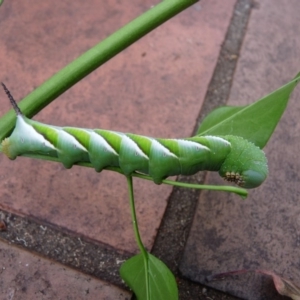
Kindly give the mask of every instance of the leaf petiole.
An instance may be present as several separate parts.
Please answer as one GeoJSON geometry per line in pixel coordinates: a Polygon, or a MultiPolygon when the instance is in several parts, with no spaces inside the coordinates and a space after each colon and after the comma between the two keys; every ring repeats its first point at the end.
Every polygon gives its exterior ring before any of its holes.
{"type": "Polygon", "coordinates": [[[150,299],[149,278],[148,254],[142,242],[139,231],[138,227],[138,223],[136,215],[135,205],[134,198],[133,185],[132,176],[126,176],[127,180],[129,194],[130,206],[132,220],[135,237],[139,248],[142,254],[143,258],[144,266],[145,270],[146,290],[147,300],[150,299]]]}
{"type": "MultiPolygon", "coordinates": [[[[248,196],[248,192],[245,189],[233,186],[215,185],[208,185],[192,184],[186,183],[170,180],[163,180],[162,183],[164,184],[176,186],[180,187],[193,189],[210,190],[229,192],[234,193],[240,196],[244,199],[248,196]]],[[[52,161],[59,162],[60,162],[58,158],[57,157],[53,157],[35,154],[24,154],[20,156],[52,161]]],[[[151,181],[154,181],[153,180],[150,176],[138,173],[134,173],[130,175],[132,176],[151,181]]],[[[126,176],[119,167],[108,167],[104,169],[107,170],[117,172],[126,176]]],[[[93,168],[92,164],[87,162],[79,162],[81,163],[77,163],[77,165],[82,166],[93,168]]]]}

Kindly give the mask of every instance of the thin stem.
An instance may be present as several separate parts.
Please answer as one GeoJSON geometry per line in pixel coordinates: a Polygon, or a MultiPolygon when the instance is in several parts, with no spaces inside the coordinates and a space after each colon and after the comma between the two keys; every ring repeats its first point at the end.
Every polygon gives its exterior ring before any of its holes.
{"type": "MultiPolygon", "coordinates": [[[[181,187],[186,188],[206,190],[213,190],[218,191],[229,192],[234,193],[240,196],[244,199],[248,196],[248,194],[247,190],[233,186],[229,186],[219,185],[218,186],[212,185],[205,185],[185,183],[171,180],[163,180],[162,183],[165,184],[181,187]]],[[[51,161],[60,162],[58,158],[53,157],[34,154],[24,154],[23,157],[27,157],[51,161]]],[[[132,176],[151,181],[153,181],[153,180],[150,176],[142,174],[137,173],[133,173],[132,176]]],[[[124,175],[124,174],[120,168],[116,167],[108,167],[104,169],[107,170],[117,172],[124,175]]],[[[94,168],[91,163],[83,162],[79,163],[76,164],[82,166],[87,167],[94,168]]],[[[1,152],[1,148],[0,146],[0,150],[1,152]]]]}
{"type": "Polygon", "coordinates": [[[129,192],[130,204],[131,213],[133,222],[134,231],[136,240],[139,248],[142,253],[146,258],[147,256],[147,252],[141,240],[140,233],[139,235],[138,225],[135,208],[134,197],[133,187],[132,176],[126,176],[127,180],[128,188],[129,192]]]}
{"type": "Polygon", "coordinates": [[[146,250],[142,242],[139,231],[138,227],[138,223],[136,215],[135,205],[134,198],[133,185],[132,176],[126,176],[127,180],[129,195],[130,203],[130,207],[133,225],[134,232],[137,243],[141,253],[142,253],[145,268],[146,286],[146,291],[147,299],[149,299],[149,274],[148,269],[149,271],[148,264],[148,255],[146,250]]]}
{"type": "MultiPolygon", "coordinates": [[[[244,199],[248,196],[248,194],[247,190],[233,186],[215,185],[207,185],[193,184],[181,182],[170,180],[163,180],[162,183],[164,184],[181,187],[186,188],[196,189],[207,190],[221,191],[234,193],[240,196],[244,199]]],[[[147,180],[149,180],[153,181],[154,180],[150,177],[146,175],[135,173],[133,173],[133,176],[136,177],[147,180]]]]}
{"type": "MultiPolygon", "coordinates": [[[[40,111],[60,95],[97,68],[157,27],[199,0],[165,0],[151,8],[143,14],[132,21],[86,52],[62,69],[27,96],[18,104],[23,114],[30,118],[40,111]]],[[[0,119],[0,141],[6,137],[13,128],[15,124],[15,115],[11,111],[0,119]]]]}

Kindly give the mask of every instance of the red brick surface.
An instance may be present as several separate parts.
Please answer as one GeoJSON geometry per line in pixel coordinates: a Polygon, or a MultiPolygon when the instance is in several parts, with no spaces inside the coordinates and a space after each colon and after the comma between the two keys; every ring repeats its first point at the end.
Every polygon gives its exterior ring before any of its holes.
{"type": "MultiPolygon", "coordinates": [[[[219,51],[232,14],[234,0],[214,1],[200,2],[144,38],[82,81],[41,112],[35,119],[55,125],[70,125],[89,128],[102,128],[165,137],[183,137],[191,134],[218,57],[219,51]]],[[[117,1],[54,1],[38,1],[30,0],[25,2],[14,2],[6,1],[0,10],[1,31],[0,64],[1,80],[7,84],[16,99],[20,99],[62,67],[121,26],[152,6],[154,1],[131,1],[130,4],[117,1]]],[[[133,252],[136,248],[132,230],[125,179],[119,175],[106,171],[99,174],[90,169],[76,167],[66,171],[60,164],[21,158],[11,162],[1,155],[0,186],[0,207],[27,216],[31,216],[118,248],[133,252]]],[[[166,186],[157,186],[150,182],[135,180],[137,213],[144,242],[150,249],[163,215],[171,188],[166,186]]],[[[1,115],[10,108],[4,92],[1,97],[1,115]]]]}
{"type": "Polygon", "coordinates": [[[35,255],[11,245],[9,245],[0,241],[0,272],[1,276],[0,283],[0,299],[6,299],[43,300],[50,299],[65,300],[69,299],[76,300],[100,300],[129,300],[131,296],[128,292],[120,289],[108,283],[104,282],[83,274],[54,262],[35,255]]]}
{"type": "MultiPolygon", "coordinates": [[[[300,285],[300,267],[299,263],[300,251],[300,212],[299,199],[300,191],[299,160],[300,144],[299,140],[300,124],[300,89],[298,85],[291,99],[288,108],[266,148],[266,152],[269,162],[270,176],[258,190],[251,191],[246,201],[242,201],[236,196],[209,192],[203,193],[200,199],[181,267],[183,274],[193,280],[205,282],[205,276],[241,269],[268,269],[300,285]]],[[[300,42],[298,38],[300,25],[300,6],[298,0],[264,0],[259,3],[252,12],[233,83],[229,101],[229,105],[246,105],[271,92],[290,80],[300,71],[299,56],[300,42]]],[[[245,299],[286,299],[278,295],[270,278],[251,273],[211,283],[209,285],[245,299]]],[[[209,183],[221,182],[216,174],[209,174],[209,183]]]]}

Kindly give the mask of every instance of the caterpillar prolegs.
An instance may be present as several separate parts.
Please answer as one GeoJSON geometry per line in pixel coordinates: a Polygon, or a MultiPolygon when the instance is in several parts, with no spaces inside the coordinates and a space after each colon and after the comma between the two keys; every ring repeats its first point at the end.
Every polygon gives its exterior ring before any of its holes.
{"type": "Polygon", "coordinates": [[[131,175],[134,171],[149,175],[156,184],[161,184],[163,179],[175,175],[192,175],[201,170],[218,171],[221,177],[238,185],[245,188],[254,188],[260,185],[266,178],[268,174],[267,160],[263,151],[252,143],[240,137],[234,136],[197,136],[180,139],[166,139],[154,138],[132,134],[98,129],[86,129],[71,127],[59,127],[48,125],[29,119],[22,114],[16,103],[4,84],[2,84],[17,114],[16,126],[10,137],[2,141],[2,152],[12,159],[25,154],[39,154],[57,158],[66,168],[70,168],[75,164],[81,162],[90,162],[98,173],[107,167],[119,167],[125,175],[131,175]]]}

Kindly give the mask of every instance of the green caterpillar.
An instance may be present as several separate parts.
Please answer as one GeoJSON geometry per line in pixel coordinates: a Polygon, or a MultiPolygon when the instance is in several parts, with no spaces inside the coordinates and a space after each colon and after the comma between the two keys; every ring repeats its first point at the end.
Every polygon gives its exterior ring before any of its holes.
{"type": "Polygon", "coordinates": [[[240,137],[232,136],[197,136],[181,139],[166,139],[154,138],[132,134],[98,129],[84,129],[72,127],[59,127],[48,125],[29,119],[22,114],[14,99],[3,83],[1,83],[11,102],[17,115],[16,126],[10,137],[2,141],[2,152],[12,160],[23,154],[39,154],[57,158],[66,168],[70,168],[75,164],[81,162],[90,162],[98,173],[107,167],[119,167],[125,175],[131,175],[134,171],[149,175],[156,184],[161,184],[163,180],[169,176],[178,175],[192,175],[201,170],[216,171],[226,180],[245,188],[254,188],[260,185],[266,178],[268,174],[267,160],[263,151],[250,142],[240,137]]]}

